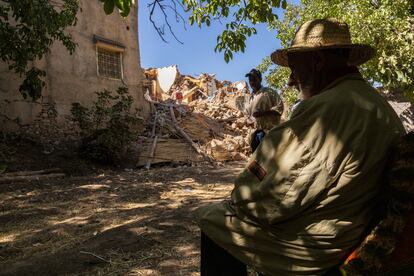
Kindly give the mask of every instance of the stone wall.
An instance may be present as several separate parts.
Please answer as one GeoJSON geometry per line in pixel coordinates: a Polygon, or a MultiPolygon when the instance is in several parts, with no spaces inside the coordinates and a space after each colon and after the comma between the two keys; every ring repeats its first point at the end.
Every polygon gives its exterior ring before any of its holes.
{"type": "Polygon", "coordinates": [[[58,114],[55,103],[51,102],[45,102],[40,105],[40,112],[35,117],[31,124],[21,125],[14,133],[18,136],[26,138],[36,142],[42,146],[43,153],[48,154],[53,152],[56,150],[67,150],[71,148],[77,148],[80,142],[80,131],[77,125],[70,120],[64,119],[58,122],[58,114]]]}

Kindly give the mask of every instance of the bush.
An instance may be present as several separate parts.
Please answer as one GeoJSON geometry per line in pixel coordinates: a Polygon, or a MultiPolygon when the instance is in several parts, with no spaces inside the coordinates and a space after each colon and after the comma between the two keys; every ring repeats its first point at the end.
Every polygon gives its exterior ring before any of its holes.
{"type": "Polygon", "coordinates": [[[72,119],[79,127],[82,141],[79,150],[81,157],[93,161],[104,164],[113,164],[122,160],[131,144],[135,140],[137,133],[136,127],[138,122],[137,110],[131,113],[131,108],[133,103],[133,99],[128,92],[128,88],[124,87],[119,87],[114,96],[112,92],[105,90],[96,93],[98,99],[88,108],[83,106],[79,103],[73,103],[71,109],[72,119]]]}

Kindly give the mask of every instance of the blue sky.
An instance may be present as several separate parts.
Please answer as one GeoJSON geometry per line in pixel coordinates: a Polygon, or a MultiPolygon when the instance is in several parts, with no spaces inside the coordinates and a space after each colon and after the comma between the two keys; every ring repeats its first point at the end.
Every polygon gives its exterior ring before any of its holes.
{"type": "Polygon", "coordinates": [[[184,44],[177,43],[172,36],[167,36],[168,43],[163,42],[149,21],[149,12],[145,1],[140,1],[139,14],[139,34],[141,65],[143,68],[154,67],[160,67],[172,65],[177,65],[182,74],[188,74],[197,76],[201,73],[214,73],[219,80],[227,80],[232,81],[245,80],[244,75],[252,68],[261,63],[262,59],[280,46],[279,42],[276,38],[276,32],[267,30],[265,24],[256,25],[258,34],[251,37],[247,40],[245,53],[235,54],[232,60],[227,65],[224,61],[222,53],[214,52],[217,36],[226,27],[218,22],[213,23],[210,27],[199,27],[186,25],[186,31],[182,25],[174,24],[174,30],[177,36],[184,44]]]}

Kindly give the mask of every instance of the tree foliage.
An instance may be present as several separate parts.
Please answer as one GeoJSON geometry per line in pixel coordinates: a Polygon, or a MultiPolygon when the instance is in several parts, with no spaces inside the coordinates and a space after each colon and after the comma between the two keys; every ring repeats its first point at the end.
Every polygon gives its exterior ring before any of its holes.
{"type": "Polygon", "coordinates": [[[110,14],[114,11],[115,7],[119,9],[120,13],[121,16],[126,17],[130,12],[130,11],[132,4],[132,0],[101,0],[99,1],[103,3],[104,10],[106,14],[110,14]]]}
{"type": "MultiPolygon", "coordinates": [[[[286,0],[247,1],[199,0],[151,0],[146,4],[150,11],[150,20],[158,33],[164,40],[165,28],[178,40],[169,21],[171,13],[177,22],[186,23],[182,13],[189,13],[188,21],[191,25],[208,26],[214,21],[224,22],[224,31],[218,35],[215,51],[222,52],[227,63],[231,60],[234,52],[244,52],[247,38],[256,34],[255,24],[266,23],[270,28],[278,31],[278,36],[284,47],[288,45],[300,24],[307,20],[317,18],[335,17],[349,24],[354,42],[371,44],[378,50],[375,59],[360,67],[366,79],[380,84],[389,89],[401,91],[414,98],[414,49],[413,45],[414,37],[414,3],[409,0],[352,0],[348,1],[330,0],[302,0],[298,6],[288,4],[286,0]],[[153,16],[157,8],[165,18],[162,23],[156,22],[153,16]],[[279,20],[275,12],[276,7],[286,9],[283,20],[279,20]]],[[[79,8],[78,0],[63,0],[63,6],[55,8],[49,0],[0,1],[0,40],[8,42],[0,44],[0,57],[9,64],[9,69],[25,77],[20,89],[23,96],[37,99],[41,94],[41,90],[44,85],[42,78],[46,73],[29,63],[42,58],[48,51],[54,41],[61,41],[71,54],[75,49],[76,44],[71,40],[71,36],[64,29],[76,23],[76,14],[79,8]]],[[[110,14],[117,8],[122,16],[128,16],[134,0],[101,0],[105,13],[110,14]]],[[[286,82],[287,70],[272,67],[268,60],[267,67],[271,72],[268,77],[269,83],[278,88],[283,88],[282,82],[286,82]]]]}
{"type": "Polygon", "coordinates": [[[139,121],[137,115],[137,111],[132,111],[133,98],[129,93],[127,87],[119,87],[115,94],[107,90],[96,92],[97,98],[90,107],[86,107],[78,103],[73,103],[71,111],[72,117],[72,121],[78,125],[81,131],[80,133],[82,141],[79,151],[81,156],[85,158],[99,163],[110,164],[121,160],[129,147],[136,136],[136,126],[139,121]]]}
{"type": "Polygon", "coordinates": [[[209,26],[212,20],[226,20],[225,29],[217,38],[217,44],[214,51],[223,52],[225,61],[228,62],[233,56],[233,52],[244,52],[246,46],[245,42],[247,38],[257,33],[256,29],[254,25],[259,23],[276,24],[278,18],[273,9],[281,7],[285,8],[287,4],[286,0],[277,0],[261,1],[257,0],[249,1],[234,1],[212,0],[203,0],[199,1],[191,0],[183,0],[184,5],[191,13],[189,20],[190,24],[196,24],[201,27],[203,25],[209,26]]]}
{"type": "MultiPolygon", "coordinates": [[[[303,0],[300,5],[288,5],[283,20],[269,24],[269,28],[278,30],[278,36],[283,47],[287,47],[294,36],[296,29],[304,22],[311,19],[334,17],[349,24],[353,43],[365,43],[373,46],[377,52],[373,59],[360,67],[361,71],[365,78],[374,83],[381,85],[386,89],[404,93],[410,98],[414,100],[414,3],[409,0],[352,0],[348,1],[330,0],[303,0]]],[[[267,78],[269,83],[278,88],[284,89],[282,83],[287,82],[287,75],[283,73],[286,69],[272,66],[265,60],[262,65],[271,71],[267,78]]]]}
{"type": "Polygon", "coordinates": [[[45,77],[45,72],[33,66],[32,62],[43,57],[49,50],[54,41],[59,41],[67,48],[70,53],[74,52],[76,45],[72,40],[70,34],[65,33],[65,29],[69,26],[75,25],[76,21],[76,14],[79,8],[78,0],[64,0],[62,6],[57,7],[53,6],[49,0],[5,0],[0,2],[0,42],[0,58],[9,65],[9,69],[25,78],[19,89],[24,98],[30,97],[34,100],[38,99],[41,95],[42,88],[45,84],[41,77],[45,77]]]}
{"type": "MultiPolygon", "coordinates": [[[[286,8],[287,4],[287,0],[273,0],[263,1],[259,0],[247,1],[233,0],[229,1],[219,0],[152,0],[146,5],[150,10],[150,20],[161,38],[165,41],[165,26],[177,41],[181,42],[176,36],[168,18],[171,13],[177,22],[181,22],[185,24],[185,20],[181,13],[189,13],[188,21],[190,25],[205,26],[209,26],[214,21],[224,22],[224,29],[222,33],[218,35],[215,51],[223,52],[225,62],[232,60],[234,52],[244,52],[246,47],[246,39],[251,36],[257,33],[255,25],[259,23],[275,24],[278,18],[275,12],[275,8],[286,8]],[[155,22],[154,15],[157,9],[161,12],[163,19],[163,23],[155,22]]],[[[132,0],[99,0],[104,3],[104,8],[107,13],[112,13],[116,6],[124,16],[128,14],[130,5],[132,0]]]]}

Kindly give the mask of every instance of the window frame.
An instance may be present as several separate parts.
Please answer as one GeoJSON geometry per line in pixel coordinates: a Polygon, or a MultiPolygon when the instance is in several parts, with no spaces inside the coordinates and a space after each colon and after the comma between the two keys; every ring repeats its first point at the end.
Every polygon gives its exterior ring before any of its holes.
{"type": "Polygon", "coordinates": [[[96,63],[97,76],[101,78],[119,81],[123,81],[124,79],[124,71],[123,60],[125,48],[119,47],[117,45],[113,45],[105,43],[100,41],[96,41],[95,43],[96,63]],[[120,55],[120,78],[115,78],[107,76],[101,75],[99,72],[99,56],[98,49],[102,49],[107,51],[116,53],[120,55]]]}

